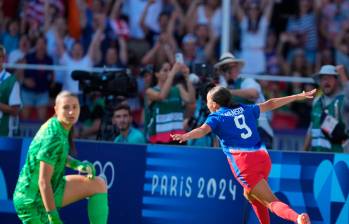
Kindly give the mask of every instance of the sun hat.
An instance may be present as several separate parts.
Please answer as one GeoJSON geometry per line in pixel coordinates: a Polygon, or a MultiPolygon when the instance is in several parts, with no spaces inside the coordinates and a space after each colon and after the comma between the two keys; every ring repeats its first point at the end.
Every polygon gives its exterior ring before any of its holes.
{"type": "Polygon", "coordinates": [[[339,75],[337,71],[335,66],[331,65],[325,65],[321,66],[319,73],[318,73],[314,75],[313,74],[313,78],[316,80],[314,81],[318,81],[318,80],[321,76],[326,75],[338,77],[339,75]]]}
{"type": "Polygon", "coordinates": [[[245,63],[244,60],[240,59],[237,59],[234,55],[229,52],[225,52],[227,53],[223,53],[220,58],[218,62],[214,65],[214,68],[218,69],[222,66],[229,63],[238,63],[243,67],[245,63]]]}

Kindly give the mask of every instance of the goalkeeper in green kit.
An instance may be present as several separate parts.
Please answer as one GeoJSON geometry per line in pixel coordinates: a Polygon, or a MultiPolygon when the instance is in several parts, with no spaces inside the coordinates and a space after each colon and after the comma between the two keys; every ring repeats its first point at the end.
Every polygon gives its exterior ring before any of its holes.
{"type": "Polygon", "coordinates": [[[95,177],[95,167],[90,163],[77,160],[70,156],[75,150],[73,143],[71,130],[73,125],[77,122],[80,111],[80,107],[78,99],[75,95],[67,91],[63,91],[56,97],[55,106],[55,115],[43,124],[31,143],[29,149],[26,161],[20,173],[13,198],[15,208],[19,218],[25,224],[41,224],[39,223],[59,224],[63,223],[59,216],[58,209],[85,198],[89,197],[88,202],[88,215],[91,224],[106,224],[108,219],[108,206],[107,187],[105,181],[99,177],[95,177]],[[71,168],[87,175],[64,175],[65,167],[71,168]]]}

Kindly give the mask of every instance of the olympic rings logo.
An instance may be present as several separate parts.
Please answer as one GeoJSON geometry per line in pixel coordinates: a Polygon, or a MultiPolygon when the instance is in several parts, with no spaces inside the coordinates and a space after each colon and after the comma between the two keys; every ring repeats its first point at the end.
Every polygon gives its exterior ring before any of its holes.
{"type": "Polygon", "coordinates": [[[96,170],[96,175],[99,176],[104,179],[107,185],[107,186],[109,190],[112,186],[114,182],[115,178],[115,170],[114,166],[112,162],[108,161],[104,164],[104,167],[100,161],[95,161],[93,164],[96,170]]]}

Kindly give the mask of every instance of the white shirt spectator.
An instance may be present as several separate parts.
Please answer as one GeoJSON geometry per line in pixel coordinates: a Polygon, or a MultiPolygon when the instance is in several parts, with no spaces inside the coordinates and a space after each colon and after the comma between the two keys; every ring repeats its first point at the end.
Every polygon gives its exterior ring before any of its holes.
{"type": "Polygon", "coordinates": [[[13,64],[17,63],[17,62],[25,57],[25,53],[21,50],[19,49],[15,49],[17,50],[13,50],[9,55],[8,58],[8,62],[9,64],[13,64]]]}
{"type": "Polygon", "coordinates": [[[205,13],[205,9],[204,5],[199,5],[197,9],[197,24],[206,24],[210,26],[217,36],[220,36],[221,32],[222,18],[222,12],[221,7],[216,9],[211,19],[207,18],[206,14],[205,13]]]}
{"type": "Polygon", "coordinates": [[[250,32],[248,29],[248,21],[247,17],[244,17],[240,24],[241,32],[241,58],[245,61],[246,65],[243,68],[241,72],[251,74],[256,74],[265,72],[266,68],[266,60],[264,50],[266,42],[268,23],[267,19],[263,16],[262,16],[259,23],[257,32],[250,32]]]}
{"type": "Polygon", "coordinates": [[[71,76],[71,75],[74,70],[84,70],[88,71],[93,65],[91,58],[87,55],[81,59],[79,60],[75,60],[72,58],[65,52],[60,60],[60,64],[68,66],[67,71],[60,80],[61,81],[63,85],[63,89],[66,90],[70,91],[75,94],[80,93],[78,81],[73,80],[71,76]]]}
{"type": "Polygon", "coordinates": [[[158,23],[159,16],[162,10],[162,0],[157,0],[156,2],[149,6],[148,12],[145,19],[145,23],[147,27],[156,32],[160,32],[160,30],[159,21],[158,23]]]}
{"type": "MultiPolygon", "coordinates": [[[[58,57],[57,47],[57,43],[55,31],[53,28],[50,28],[45,34],[47,42],[47,52],[49,56],[51,56],[54,61],[55,64],[59,62],[57,59],[58,57]]],[[[63,40],[65,48],[69,50],[71,49],[74,43],[74,39],[67,35],[66,35],[63,40]]]]}
{"type": "Polygon", "coordinates": [[[124,2],[123,9],[123,13],[129,16],[130,36],[133,38],[140,39],[144,38],[144,33],[141,27],[140,26],[140,22],[141,16],[147,2],[147,0],[125,0],[124,2]]]}

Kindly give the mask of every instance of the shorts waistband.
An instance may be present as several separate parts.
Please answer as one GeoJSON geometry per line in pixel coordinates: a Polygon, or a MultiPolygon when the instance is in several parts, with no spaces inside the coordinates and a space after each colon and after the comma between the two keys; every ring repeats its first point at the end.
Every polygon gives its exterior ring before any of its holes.
{"type": "Polygon", "coordinates": [[[234,148],[230,148],[229,151],[231,153],[245,152],[247,153],[251,152],[252,154],[252,152],[263,151],[267,152],[267,150],[265,146],[263,146],[257,149],[251,148],[248,149],[244,148],[238,149],[234,148]]]}

